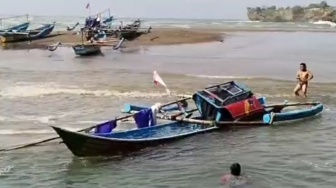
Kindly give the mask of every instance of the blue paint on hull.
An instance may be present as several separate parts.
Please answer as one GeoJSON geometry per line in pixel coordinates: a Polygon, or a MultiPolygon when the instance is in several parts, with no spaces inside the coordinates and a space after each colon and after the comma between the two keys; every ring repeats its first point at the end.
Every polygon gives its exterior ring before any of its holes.
{"type": "Polygon", "coordinates": [[[101,50],[99,46],[91,45],[75,45],[77,46],[73,46],[74,51],[76,55],[83,56],[88,56],[101,54],[101,50]]]}
{"type": "Polygon", "coordinates": [[[76,156],[86,157],[84,156],[117,155],[131,153],[149,147],[160,146],[158,145],[169,143],[194,135],[217,130],[219,128],[192,124],[188,124],[177,122],[172,122],[166,124],[154,126],[146,128],[103,134],[94,135],[76,132],[57,127],[52,127],[58,134],[71,152],[76,156]]]}
{"type": "MultiPolygon", "coordinates": [[[[323,110],[323,104],[317,104],[311,108],[298,110],[291,111],[278,113],[274,113],[273,120],[273,122],[290,121],[297,120],[314,116],[322,112],[323,110]]],[[[263,122],[266,123],[271,123],[272,119],[272,113],[268,113],[263,116],[263,122]]]]}

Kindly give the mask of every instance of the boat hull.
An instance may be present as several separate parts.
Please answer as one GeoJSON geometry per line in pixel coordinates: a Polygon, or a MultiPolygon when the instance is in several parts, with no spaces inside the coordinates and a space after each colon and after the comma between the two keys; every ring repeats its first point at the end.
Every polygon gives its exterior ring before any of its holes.
{"type": "Polygon", "coordinates": [[[319,114],[323,111],[323,104],[319,103],[309,108],[303,109],[290,111],[286,112],[274,113],[268,113],[263,116],[263,122],[266,123],[270,123],[272,120],[275,124],[277,122],[290,121],[294,121],[303,119],[315,116],[319,114]]]}
{"type": "Polygon", "coordinates": [[[30,22],[26,22],[6,29],[0,30],[0,36],[9,32],[14,32],[12,31],[19,32],[25,32],[28,28],[30,24],[30,22]]]}
{"type": "Polygon", "coordinates": [[[93,45],[77,45],[73,46],[74,51],[76,55],[81,56],[91,56],[101,54],[101,48],[99,46],[93,45]]]}
{"type": "Polygon", "coordinates": [[[54,24],[48,24],[36,29],[26,32],[12,32],[6,33],[1,36],[1,42],[4,43],[10,43],[19,42],[30,41],[44,38],[50,34],[53,30],[55,26],[54,24]]]}
{"type": "Polygon", "coordinates": [[[106,156],[123,155],[138,151],[149,147],[153,147],[169,143],[194,135],[217,130],[217,127],[204,126],[200,125],[193,125],[174,122],[172,123],[145,128],[113,133],[107,134],[93,135],[75,132],[52,126],[52,127],[62,139],[70,151],[76,156],[82,157],[95,156],[106,156]]]}

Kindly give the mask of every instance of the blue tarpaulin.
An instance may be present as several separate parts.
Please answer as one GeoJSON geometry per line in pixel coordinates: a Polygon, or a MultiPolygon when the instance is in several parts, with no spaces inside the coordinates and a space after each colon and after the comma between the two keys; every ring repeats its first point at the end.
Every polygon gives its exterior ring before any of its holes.
{"type": "Polygon", "coordinates": [[[97,125],[95,131],[96,134],[105,133],[111,133],[113,129],[117,127],[117,122],[116,120],[113,120],[97,125]]]}
{"type": "Polygon", "coordinates": [[[155,120],[154,122],[153,116],[152,109],[145,109],[143,110],[142,110],[136,114],[134,115],[134,119],[136,123],[138,128],[143,128],[151,126],[154,126],[155,124],[155,120]]]}

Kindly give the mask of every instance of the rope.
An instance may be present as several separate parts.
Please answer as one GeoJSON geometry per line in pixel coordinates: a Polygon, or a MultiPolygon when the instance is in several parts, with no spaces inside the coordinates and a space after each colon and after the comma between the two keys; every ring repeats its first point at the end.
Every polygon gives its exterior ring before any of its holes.
{"type": "Polygon", "coordinates": [[[26,17],[28,18],[29,15],[27,14],[23,14],[25,15],[11,16],[13,17],[0,18],[0,20],[13,19],[13,18],[26,17]]]}

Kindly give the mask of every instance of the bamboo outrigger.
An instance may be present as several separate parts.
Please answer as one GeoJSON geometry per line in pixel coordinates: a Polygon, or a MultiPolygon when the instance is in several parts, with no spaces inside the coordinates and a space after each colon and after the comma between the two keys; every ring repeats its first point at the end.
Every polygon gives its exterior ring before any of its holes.
{"type": "Polygon", "coordinates": [[[48,50],[50,51],[54,51],[60,46],[68,47],[72,47],[76,55],[81,56],[91,56],[101,54],[101,47],[112,47],[113,50],[117,50],[121,47],[125,40],[124,38],[119,39],[121,40],[113,39],[112,39],[104,41],[93,41],[93,40],[86,42],[84,42],[84,33],[82,30],[81,34],[81,38],[82,42],[80,43],[65,43],[57,42],[56,44],[48,46],[48,50]]]}

